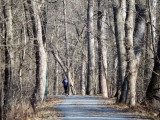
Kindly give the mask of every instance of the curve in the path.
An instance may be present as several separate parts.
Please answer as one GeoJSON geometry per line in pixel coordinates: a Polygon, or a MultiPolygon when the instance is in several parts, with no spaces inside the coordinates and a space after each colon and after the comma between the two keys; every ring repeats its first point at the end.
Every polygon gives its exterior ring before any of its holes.
{"type": "Polygon", "coordinates": [[[126,113],[119,110],[117,110],[109,108],[104,107],[101,103],[103,103],[103,99],[93,97],[81,96],[55,96],[58,97],[65,98],[65,101],[60,104],[55,108],[60,111],[63,115],[64,116],[59,119],[66,120],[140,120],[144,119],[146,120],[146,118],[140,118],[140,116],[137,116],[130,113],[126,113]]]}

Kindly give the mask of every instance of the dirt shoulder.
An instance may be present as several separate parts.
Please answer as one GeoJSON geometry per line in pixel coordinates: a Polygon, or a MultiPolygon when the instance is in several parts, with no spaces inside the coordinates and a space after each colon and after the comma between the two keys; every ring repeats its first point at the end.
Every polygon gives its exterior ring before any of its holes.
{"type": "Polygon", "coordinates": [[[64,99],[60,98],[59,98],[53,97],[55,98],[50,98],[45,101],[40,107],[36,108],[36,114],[32,115],[29,115],[31,116],[27,119],[30,120],[30,119],[33,120],[57,120],[59,116],[60,118],[61,114],[61,113],[55,109],[56,105],[64,101],[64,99]]]}

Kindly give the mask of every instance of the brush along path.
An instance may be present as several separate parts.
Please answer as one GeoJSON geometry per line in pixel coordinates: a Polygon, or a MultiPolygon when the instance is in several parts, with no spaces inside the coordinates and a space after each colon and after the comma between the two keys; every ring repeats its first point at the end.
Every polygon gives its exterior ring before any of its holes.
{"type": "Polygon", "coordinates": [[[37,108],[36,109],[36,114],[31,117],[25,120],[58,120],[58,116],[61,116],[61,113],[55,109],[55,106],[60,103],[65,99],[61,98],[57,98],[53,97],[51,98],[50,98],[46,100],[45,101],[42,105],[37,108]]]}
{"type": "Polygon", "coordinates": [[[146,119],[147,120],[147,118],[143,118],[140,116],[135,115],[131,113],[127,113],[120,110],[116,110],[116,109],[109,108],[103,105],[103,104],[105,101],[104,99],[96,98],[97,97],[79,96],[55,96],[61,98],[65,98],[65,101],[64,101],[57,106],[56,109],[62,113],[62,117],[57,118],[59,119],[66,120],[142,120],[146,119]]]}

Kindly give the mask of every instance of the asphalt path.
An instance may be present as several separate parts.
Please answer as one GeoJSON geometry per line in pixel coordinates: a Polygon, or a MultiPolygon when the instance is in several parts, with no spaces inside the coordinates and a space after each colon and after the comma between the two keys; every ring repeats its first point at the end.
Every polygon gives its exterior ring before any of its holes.
{"type": "Polygon", "coordinates": [[[102,104],[104,101],[104,99],[96,98],[96,97],[78,96],[55,96],[57,97],[64,98],[66,99],[55,108],[60,111],[62,114],[61,118],[60,116],[59,119],[60,120],[145,120],[149,120],[149,119],[139,116],[132,114],[133,113],[123,112],[123,111],[110,108],[107,107],[102,104]]]}

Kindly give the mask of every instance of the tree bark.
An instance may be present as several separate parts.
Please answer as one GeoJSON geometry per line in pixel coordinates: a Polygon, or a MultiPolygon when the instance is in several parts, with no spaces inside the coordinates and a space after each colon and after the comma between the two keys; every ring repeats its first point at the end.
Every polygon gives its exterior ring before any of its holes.
{"type": "Polygon", "coordinates": [[[39,14],[41,5],[38,3],[37,2],[28,0],[31,5],[31,9],[33,9],[34,20],[35,20],[33,24],[36,24],[33,26],[34,32],[34,36],[36,40],[34,40],[34,42],[36,49],[36,68],[37,66],[36,71],[36,85],[32,96],[35,103],[36,104],[41,104],[43,102],[45,91],[46,83],[46,79],[47,63],[47,56],[44,45],[43,37],[42,32],[42,28],[41,19],[39,14]]]}
{"type": "Polygon", "coordinates": [[[4,104],[3,108],[4,112],[5,116],[4,114],[4,119],[11,118],[11,116],[8,116],[7,117],[8,111],[9,113],[10,111],[12,116],[11,108],[12,104],[13,91],[12,90],[13,77],[14,67],[14,59],[13,61],[14,56],[12,47],[13,43],[13,25],[12,21],[13,17],[12,18],[11,2],[13,1],[9,0],[6,0],[8,1],[2,1],[7,4],[5,6],[1,5],[4,7],[4,17],[6,21],[5,22],[5,43],[4,41],[5,47],[5,64],[6,64],[5,68],[5,72],[4,89],[4,104]]]}
{"type": "Polygon", "coordinates": [[[82,68],[81,73],[81,94],[84,96],[86,93],[86,85],[85,82],[86,84],[86,79],[85,74],[86,76],[85,72],[86,74],[86,60],[85,62],[86,57],[82,52],[82,63],[81,70],[82,68]]]}
{"type": "Polygon", "coordinates": [[[107,54],[106,43],[105,45],[107,38],[107,21],[108,23],[107,19],[107,15],[106,2],[102,3],[98,0],[99,5],[98,7],[100,12],[101,10],[101,14],[98,15],[101,15],[97,17],[99,18],[98,21],[99,22],[101,23],[98,23],[98,29],[100,30],[98,34],[100,35],[98,39],[99,45],[98,43],[99,47],[98,45],[99,49],[99,74],[100,74],[99,76],[100,80],[99,80],[101,85],[101,89],[102,95],[104,98],[108,98],[107,80],[107,54]]]}
{"type": "Polygon", "coordinates": [[[130,100],[130,106],[135,106],[136,100],[136,83],[138,71],[139,64],[141,53],[141,48],[144,38],[145,31],[146,25],[146,20],[145,22],[146,16],[146,11],[145,7],[146,3],[144,1],[138,0],[136,2],[140,4],[138,4],[136,5],[136,9],[137,13],[138,13],[136,17],[136,21],[135,30],[134,29],[134,14],[135,6],[135,0],[130,0],[128,3],[128,12],[126,22],[126,34],[127,56],[128,60],[127,73],[127,79],[129,84],[130,100]],[[134,38],[133,35],[133,30],[134,32],[134,38]],[[142,17],[139,17],[140,16],[142,17]]]}
{"type": "Polygon", "coordinates": [[[126,41],[127,47],[126,45],[127,51],[127,59],[128,63],[127,68],[127,79],[129,83],[130,97],[130,105],[133,106],[135,105],[136,93],[136,79],[138,67],[136,58],[135,57],[133,44],[133,40],[134,24],[134,16],[135,4],[135,0],[129,0],[128,3],[128,8],[127,12],[128,12],[126,20],[126,41]]]}
{"type": "Polygon", "coordinates": [[[95,47],[94,43],[95,45],[94,40],[94,23],[93,19],[94,15],[94,0],[88,0],[88,4],[87,17],[87,29],[88,27],[87,31],[88,37],[87,35],[88,39],[88,71],[87,86],[87,94],[89,95],[93,95],[95,91],[95,82],[96,84],[95,79],[95,48],[93,47],[95,47]]]}
{"type": "MultiPolygon", "coordinates": [[[[0,52],[0,57],[1,55],[0,62],[1,69],[0,72],[0,120],[4,119],[3,118],[2,115],[3,117],[3,107],[4,93],[3,88],[4,84],[3,86],[4,78],[4,67],[1,66],[4,64],[4,58],[5,56],[4,51],[4,47],[1,47],[0,52]]],[[[3,28],[4,30],[3,26],[4,28],[4,23],[1,22],[0,25],[0,44],[3,45],[4,43],[3,44],[4,40],[3,36],[4,34],[3,35],[4,31],[3,28]]],[[[4,16],[3,15],[3,9],[1,6],[0,10],[0,15],[4,16]]],[[[0,21],[2,21],[2,17],[0,17],[0,21]]],[[[1,5],[1,1],[0,4],[1,5]]]]}
{"type": "MultiPolygon", "coordinates": [[[[118,58],[118,72],[117,89],[117,96],[119,101],[120,92],[122,87],[123,82],[125,83],[124,80],[126,72],[126,67],[127,63],[126,60],[126,56],[125,39],[125,26],[126,10],[126,0],[122,0],[121,2],[117,0],[114,0],[113,3],[114,18],[115,28],[115,32],[117,48],[118,58]]],[[[122,97],[126,98],[126,89],[123,89],[122,92],[122,97]]],[[[123,85],[125,88],[126,86],[126,84],[123,85]]]]}

